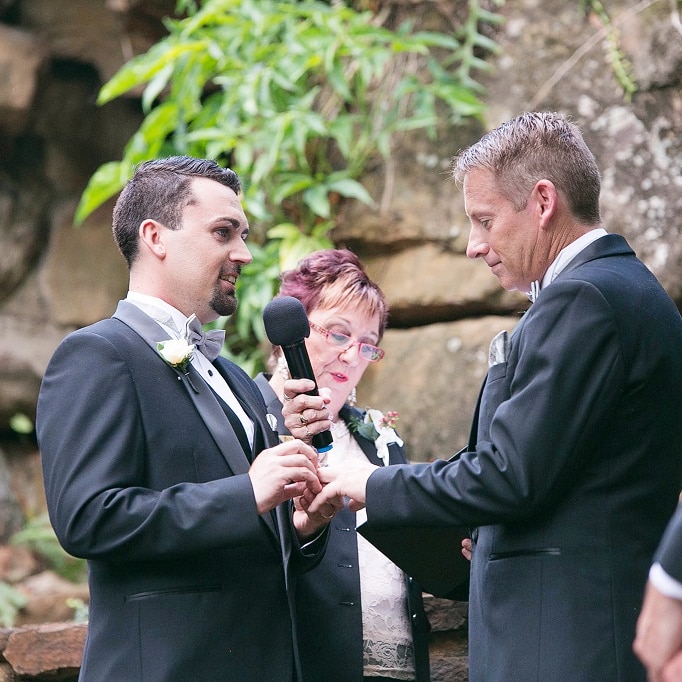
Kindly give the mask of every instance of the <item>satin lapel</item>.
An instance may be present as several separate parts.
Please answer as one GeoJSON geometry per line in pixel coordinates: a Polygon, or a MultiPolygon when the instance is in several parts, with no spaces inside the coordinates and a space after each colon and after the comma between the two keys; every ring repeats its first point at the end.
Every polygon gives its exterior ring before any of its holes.
{"type": "MultiPolygon", "coordinates": [[[[255,424],[255,428],[260,428],[266,448],[274,446],[278,442],[273,431],[268,423],[264,413],[262,403],[256,401],[255,396],[260,395],[256,390],[252,396],[248,391],[243,391],[240,383],[230,373],[225,370],[225,366],[219,361],[215,361],[214,365],[239,401],[247,414],[255,424]]],[[[258,454],[254,452],[254,456],[258,454]]]]}
{"type": "MultiPolygon", "coordinates": [[[[248,473],[249,463],[232,428],[227,428],[227,419],[217,400],[208,386],[192,366],[189,367],[194,390],[188,381],[182,380],[184,385],[198,412],[212,436],[218,448],[232,471],[235,475],[248,473]]],[[[159,341],[169,338],[168,334],[151,318],[130,302],[120,301],[116,311],[113,316],[123,322],[132,329],[149,345],[156,351],[156,346],[159,341]]],[[[160,356],[158,361],[163,362],[160,356]]],[[[169,371],[174,371],[169,366],[169,371]]]]}
{"type": "MultiPolygon", "coordinates": [[[[256,402],[254,397],[247,391],[242,390],[239,381],[227,372],[223,363],[217,360],[214,365],[226,382],[254,424],[254,429],[260,429],[266,449],[276,444],[275,435],[266,420],[261,403],[256,402]]],[[[260,516],[279,541],[280,547],[284,548],[285,544],[283,538],[280,534],[275,511],[260,516]]],[[[256,457],[259,453],[253,451],[252,456],[256,457]]],[[[256,390],[253,395],[261,395],[256,390]]],[[[254,436],[254,444],[256,439],[254,436]]]]}
{"type": "Polygon", "coordinates": [[[466,447],[461,450],[452,458],[453,460],[466,451],[476,451],[476,446],[478,439],[478,428],[480,413],[481,402],[484,389],[487,382],[487,374],[479,392],[474,414],[471,425],[468,443],[467,447],[466,447]]]}

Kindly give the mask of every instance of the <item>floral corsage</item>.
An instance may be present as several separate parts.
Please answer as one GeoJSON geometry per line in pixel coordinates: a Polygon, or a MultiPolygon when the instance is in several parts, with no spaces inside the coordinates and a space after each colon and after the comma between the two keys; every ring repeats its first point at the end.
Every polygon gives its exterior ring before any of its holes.
{"type": "Polygon", "coordinates": [[[185,372],[190,364],[194,350],[194,345],[189,343],[184,337],[179,339],[171,339],[157,343],[157,349],[162,358],[172,367],[181,371],[185,372]]]}
{"type": "MultiPolygon", "coordinates": [[[[157,350],[159,354],[166,363],[185,377],[189,385],[194,392],[198,393],[197,389],[193,383],[189,374],[189,367],[195,349],[194,345],[189,343],[185,337],[178,339],[171,339],[164,341],[157,342],[157,350]]],[[[177,376],[181,380],[182,376],[177,376]]]]}
{"type": "Polygon", "coordinates": [[[351,418],[350,425],[351,430],[358,433],[365,438],[374,442],[377,450],[377,454],[386,466],[389,464],[389,450],[388,445],[396,442],[399,446],[403,446],[403,441],[396,433],[394,429],[398,419],[398,413],[395,411],[388,411],[385,415],[379,410],[367,408],[363,419],[357,417],[351,418]]]}

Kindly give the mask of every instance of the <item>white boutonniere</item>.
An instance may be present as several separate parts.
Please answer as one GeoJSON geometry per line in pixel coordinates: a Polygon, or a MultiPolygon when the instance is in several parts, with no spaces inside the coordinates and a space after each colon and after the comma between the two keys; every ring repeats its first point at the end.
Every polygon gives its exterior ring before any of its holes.
{"type": "Polygon", "coordinates": [[[157,349],[162,358],[172,367],[181,371],[185,372],[191,361],[194,350],[194,345],[189,343],[184,337],[179,339],[171,339],[157,343],[157,349]]]}
{"type": "Polygon", "coordinates": [[[189,366],[191,362],[195,348],[186,337],[177,339],[173,339],[157,342],[157,350],[162,359],[171,367],[179,372],[178,378],[181,380],[183,375],[192,389],[196,394],[198,392],[191,379],[189,372],[189,366]]]}
{"type": "Polygon", "coordinates": [[[398,420],[398,413],[395,411],[388,411],[385,415],[379,410],[367,408],[363,419],[357,418],[352,418],[350,424],[351,430],[358,433],[365,438],[374,442],[377,450],[377,454],[386,466],[389,464],[389,453],[388,444],[395,443],[402,447],[404,441],[395,433],[395,426],[398,420]]]}

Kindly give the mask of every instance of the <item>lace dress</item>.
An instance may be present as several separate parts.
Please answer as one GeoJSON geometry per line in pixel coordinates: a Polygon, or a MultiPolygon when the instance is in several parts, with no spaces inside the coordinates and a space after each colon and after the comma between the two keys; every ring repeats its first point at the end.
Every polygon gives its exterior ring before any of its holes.
{"type": "MultiPolygon", "coordinates": [[[[407,591],[405,574],[370,543],[358,534],[358,557],[361,592],[363,636],[363,661],[364,677],[390,677],[401,680],[415,680],[415,664],[409,615],[406,607],[407,591]]],[[[349,458],[365,458],[364,454],[344,423],[340,421],[331,425],[335,444],[329,454],[329,464],[338,464],[349,458]]],[[[365,509],[356,514],[356,525],[362,524],[366,519],[365,509]]]]}

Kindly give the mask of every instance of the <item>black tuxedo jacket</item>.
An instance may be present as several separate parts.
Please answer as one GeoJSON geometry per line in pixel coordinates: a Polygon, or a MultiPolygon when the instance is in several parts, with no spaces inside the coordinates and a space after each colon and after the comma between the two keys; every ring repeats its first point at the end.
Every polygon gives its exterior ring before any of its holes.
{"type": "MultiPolygon", "coordinates": [[[[363,682],[363,641],[360,579],[358,569],[358,551],[355,513],[350,511],[347,506],[338,512],[330,524],[330,536],[325,555],[319,565],[300,578],[297,585],[297,618],[299,634],[301,663],[305,682],[363,682]]],[[[430,678],[428,638],[430,626],[424,610],[421,588],[410,577],[406,577],[408,599],[405,606],[412,628],[417,682],[428,682],[430,678]]],[[[277,417],[281,434],[288,434],[282,418],[282,405],[270,386],[266,375],[260,374],[255,380],[264,397],[269,412],[277,417]]],[[[383,466],[383,462],[377,455],[375,443],[354,432],[354,437],[369,461],[378,466],[383,466]]],[[[389,445],[390,464],[406,463],[404,449],[395,442],[389,445]]],[[[365,412],[345,406],[339,415],[347,425],[353,417],[362,419],[365,412]]]]}
{"type": "Polygon", "coordinates": [[[631,649],[647,573],[654,551],[678,498],[682,467],[682,420],[679,413],[682,382],[682,318],[669,297],[620,236],[608,235],[588,245],[538,297],[512,333],[507,361],[491,367],[481,393],[473,447],[454,463],[381,468],[370,476],[367,491],[367,511],[372,524],[463,524],[477,527],[471,567],[470,616],[470,679],[474,682],[545,682],[549,680],[633,682],[647,677],[631,649]]]}
{"type": "MultiPolygon", "coordinates": [[[[82,680],[160,682],[196,680],[269,682],[295,679],[296,649],[293,621],[293,575],[320,560],[318,554],[301,552],[290,524],[288,504],[259,517],[248,473],[250,464],[213,392],[191,366],[189,380],[162,360],[155,343],[168,337],[161,327],[130,303],[122,301],[113,317],[72,333],[60,344],[45,373],[38,403],[37,426],[50,517],[60,542],[70,554],[88,559],[90,592],[89,628],[81,674],[82,680]]],[[[253,420],[259,439],[267,448],[278,441],[267,422],[264,403],[252,380],[235,365],[219,357],[214,363],[253,420]]]]}

